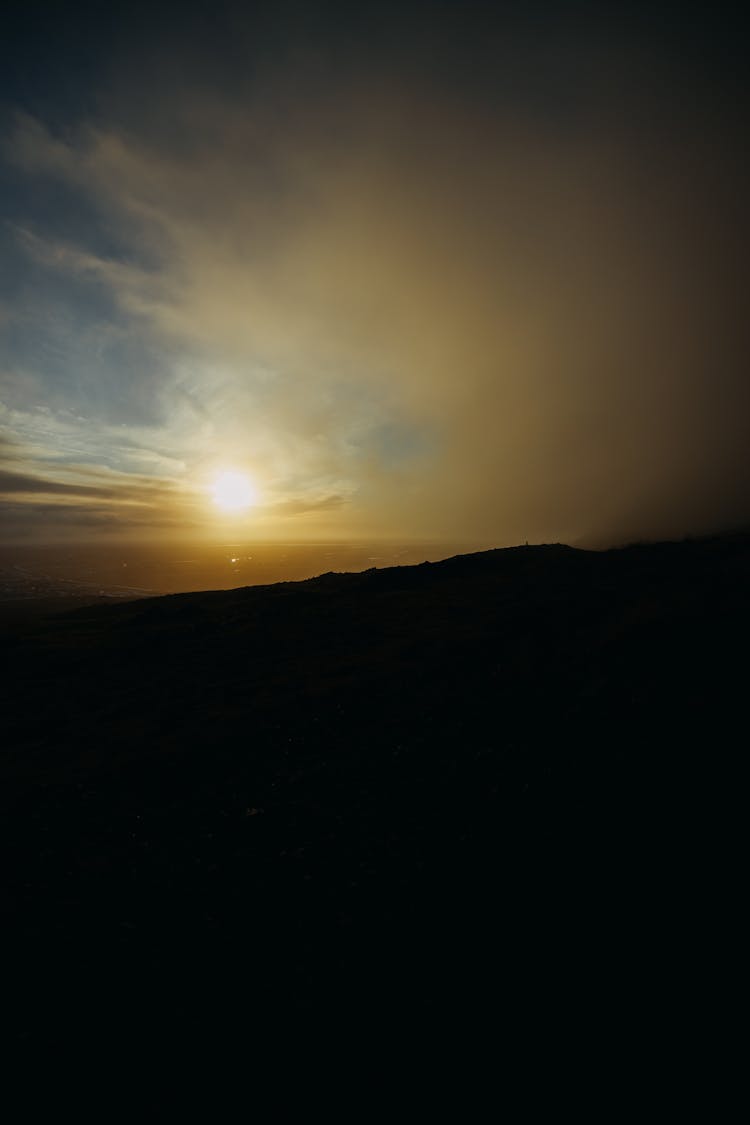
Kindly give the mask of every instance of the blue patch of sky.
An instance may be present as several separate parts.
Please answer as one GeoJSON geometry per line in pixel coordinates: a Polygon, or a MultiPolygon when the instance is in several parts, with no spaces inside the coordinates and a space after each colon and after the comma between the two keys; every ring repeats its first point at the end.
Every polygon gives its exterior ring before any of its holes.
{"type": "Polygon", "coordinates": [[[434,451],[434,437],[422,423],[403,414],[396,403],[387,401],[376,389],[382,380],[376,378],[370,383],[365,379],[333,378],[328,388],[331,405],[335,407],[336,414],[344,420],[342,432],[343,444],[349,457],[355,459],[375,459],[391,467],[401,467],[421,458],[430,456],[434,451]]]}
{"type": "Polygon", "coordinates": [[[20,409],[41,406],[110,424],[147,425],[164,421],[156,384],[164,369],[164,356],[146,321],[121,308],[112,289],[93,274],[74,273],[63,264],[41,261],[33,246],[28,245],[22,232],[27,231],[38,240],[43,254],[46,242],[106,260],[151,268],[156,263],[120,231],[76,188],[71,188],[51,176],[31,174],[5,163],[0,180],[0,194],[5,221],[0,226],[0,301],[4,309],[0,332],[3,351],[1,396],[8,407],[20,409]]]}
{"type": "Polygon", "coordinates": [[[14,271],[24,272],[21,256],[26,256],[18,234],[18,230],[27,230],[33,234],[105,259],[132,264],[147,270],[154,269],[160,264],[158,245],[145,239],[136,239],[126,224],[116,222],[77,184],[67,184],[59,177],[43,171],[31,172],[13,165],[12,158],[0,162],[0,205],[4,222],[0,226],[0,251],[4,260],[14,267],[0,272],[0,293],[11,284],[14,271]]]}
{"type": "Polygon", "coordinates": [[[10,350],[16,363],[18,374],[3,397],[10,408],[21,409],[43,405],[52,410],[75,414],[83,420],[111,425],[149,426],[164,423],[165,411],[158,392],[158,383],[163,367],[162,356],[139,336],[113,331],[109,325],[92,325],[81,321],[74,311],[59,309],[51,312],[42,328],[35,324],[27,334],[13,329],[10,350]],[[27,372],[33,376],[34,397],[29,396],[29,387],[23,377],[27,372]]]}
{"type": "Polygon", "coordinates": [[[432,450],[433,444],[423,428],[393,421],[388,421],[373,428],[367,436],[369,446],[375,449],[380,459],[395,467],[405,466],[414,461],[428,455],[432,450]]]}
{"type": "Polygon", "coordinates": [[[17,261],[18,267],[10,309],[2,330],[5,375],[2,396],[8,406],[23,409],[33,405],[44,405],[53,410],[69,410],[78,415],[110,424],[145,425],[161,423],[162,408],[157,392],[165,361],[162,349],[150,335],[147,325],[118,307],[109,288],[93,279],[67,275],[32,262],[17,261]]]}

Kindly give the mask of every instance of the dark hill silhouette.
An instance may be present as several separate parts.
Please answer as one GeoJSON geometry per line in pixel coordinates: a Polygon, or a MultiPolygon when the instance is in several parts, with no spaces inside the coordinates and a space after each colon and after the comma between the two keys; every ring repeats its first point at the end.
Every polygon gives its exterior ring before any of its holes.
{"type": "MultiPolygon", "coordinates": [[[[188,1020],[227,990],[307,996],[315,989],[418,988],[468,996],[531,978],[550,987],[577,971],[633,983],[673,939],[684,893],[703,885],[738,765],[738,734],[745,724],[746,648],[750,622],[750,536],[745,534],[595,553],[557,545],[496,550],[439,562],[229,591],[186,594],[85,609],[8,629],[5,641],[3,795],[8,922],[21,964],[45,965],[45,990],[73,964],[87,981],[90,958],[103,959],[108,979],[138,964],[177,980],[176,963],[191,961],[190,984],[172,1009],[188,1020]]],[[[25,996],[19,1034],[41,1036],[60,1026],[25,996]]]]}

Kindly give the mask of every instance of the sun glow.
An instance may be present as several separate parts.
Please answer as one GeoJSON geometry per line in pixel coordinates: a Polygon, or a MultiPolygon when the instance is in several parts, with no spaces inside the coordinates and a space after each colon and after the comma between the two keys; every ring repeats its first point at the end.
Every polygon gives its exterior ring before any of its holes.
{"type": "Polygon", "coordinates": [[[243,474],[231,471],[224,471],[217,476],[212,487],[213,502],[224,511],[238,512],[253,506],[257,501],[257,489],[251,480],[243,474]]]}

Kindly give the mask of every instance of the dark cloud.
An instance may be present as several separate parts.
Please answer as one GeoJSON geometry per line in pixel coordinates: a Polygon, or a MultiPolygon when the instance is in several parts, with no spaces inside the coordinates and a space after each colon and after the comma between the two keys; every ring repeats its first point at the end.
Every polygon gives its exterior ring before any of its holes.
{"type": "MultiPolygon", "coordinates": [[[[14,494],[56,495],[118,501],[152,503],[156,501],[163,502],[173,491],[169,486],[157,481],[149,480],[138,480],[132,477],[123,479],[116,484],[83,484],[51,477],[46,478],[0,469],[0,493],[7,495],[14,494]]],[[[66,465],[67,473],[75,466],[66,465]]],[[[86,475],[92,475],[89,469],[86,475]]]]}
{"type": "Polygon", "coordinates": [[[0,518],[6,533],[6,543],[16,540],[30,540],[43,543],[63,538],[72,540],[115,536],[141,537],[146,541],[170,535],[195,535],[201,526],[183,518],[175,518],[161,513],[145,511],[135,513],[118,511],[107,506],[101,507],[71,503],[14,504],[0,498],[0,518]]]}
{"type": "Polygon", "coordinates": [[[104,499],[112,498],[114,494],[113,489],[86,485],[79,485],[41,478],[0,470],[0,493],[5,495],[17,493],[44,494],[74,496],[83,496],[104,499]]]}

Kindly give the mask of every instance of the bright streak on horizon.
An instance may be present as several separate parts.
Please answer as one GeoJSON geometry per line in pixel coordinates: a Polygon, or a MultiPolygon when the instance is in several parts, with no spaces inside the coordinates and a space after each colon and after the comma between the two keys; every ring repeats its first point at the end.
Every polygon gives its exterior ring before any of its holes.
{"type": "Polygon", "coordinates": [[[219,474],[215,480],[212,489],[213,500],[216,506],[227,512],[239,512],[253,506],[257,503],[257,489],[251,480],[246,475],[232,471],[226,471],[219,474]]]}

